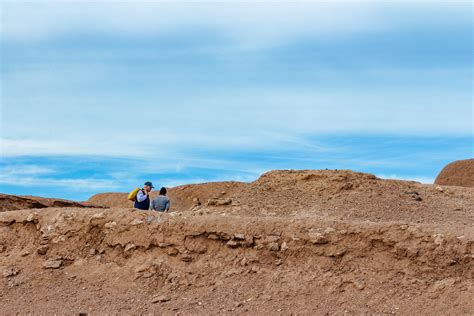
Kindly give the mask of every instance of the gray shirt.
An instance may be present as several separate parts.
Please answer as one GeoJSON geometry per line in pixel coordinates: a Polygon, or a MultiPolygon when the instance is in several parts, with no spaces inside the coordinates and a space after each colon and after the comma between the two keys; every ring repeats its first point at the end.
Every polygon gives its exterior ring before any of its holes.
{"type": "Polygon", "coordinates": [[[161,212],[168,211],[170,208],[170,201],[168,197],[163,195],[160,195],[151,201],[150,208],[150,210],[153,210],[161,212]]]}

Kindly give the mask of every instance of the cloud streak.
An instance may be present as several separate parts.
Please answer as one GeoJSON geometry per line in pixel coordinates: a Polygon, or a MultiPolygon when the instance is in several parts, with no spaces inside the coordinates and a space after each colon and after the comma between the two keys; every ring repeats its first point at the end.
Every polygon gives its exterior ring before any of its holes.
{"type": "Polygon", "coordinates": [[[220,29],[229,40],[239,42],[243,45],[254,48],[256,43],[269,44],[293,39],[295,36],[336,34],[338,32],[357,32],[372,27],[376,13],[374,7],[348,3],[340,4],[301,2],[290,3],[280,2],[266,3],[258,2],[251,5],[245,2],[224,3],[214,2],[191,2],[181,3],[163,2],[157,3],[143,2],[138,6],[134,3],[118,2],[111,4],[94,3],[94,5],[84,5],[80,3],[29,3],[27,7],[21,3],[4,3],[3,26],[2,37],[8,40],[42,40],[53,37],[61,36],[65,33],[93,33],[98,32],[115,34],[119,33],[123,36],[147,36],[174,33],[184,28],[220,29]],[[276,28],[275,25],[286,25],[286,28],[276,28]],[[27,19],[30,23],[19,23],[27,19]],[[341,24],[342,19],[345,23],[341,24]]]}
{"type": "Polygon", "coordinates": [[[431,179],[446,161],[472,155],[473,114],[472,101],[472,20],[470,3],[368,1],[306,2],[169,2],[151,3],[43,2],[39,3],[3,1],[1,5],[0,146],[3,167],[2,191],[29,190],[33,193],[51,194],[68,185],[84,190],[71,196],[86,196],[88,184],[96,191],[111,187],[126,191],[147,179],[160,179],[165,184],[179,184],[191,181],[239,179],[251,180],[268,169],[345,168],[385,175],[431,179]],[[22,188],[15,184],[15,179],[24,179],[22,188]]]}
{"type": "Polygon", "coordinates": [[[57,176],[57,170],[50,167],[47,167],[35,165],[21,165],[8,166],[0,168],[0,185],[4,186],[9,185],[17,186],[25,188],[32,187],[67,187],[67,190],[80,191],[85,191],[90,192],[90,190],[116,189],[119,188],[118,182],[107,179],[79,179],[55,178],[52,176],[57,176]]]}
{"type": "Polygon", "coordinates": [[[439,0],[433,8],[433,1],[401,1],[397,2],[369,1],[335,1],[331,2],[309,1],[260,1],[250,4],[245,1],[223,2],[225,1],[161,1],[157,3],[151,1],[129,2],[125,1],[108,3],[87,2],[87,6],[80,2],[40,1],[35,3],[16,1],[3,1],[2,38],[8,41],[37,41],[60,37],[69,34],[99,33],[110,34],[120,34],[125,37],[148,36],[156,36],[162,34],[173,34],[185,28],[200,28],[204,30],[220,30],[224,39],[234,42],[233,49],[240,47],[252,50],[263,47],[279,45],[297,39],[343,36],[350,34],[365,32],[375,29],[388,31],[405,20],[408,24],[419,23],[418,15],[411,12],[424,13],[423,25],[434,23],[434,17],[448,27],[454,23],[449,17],[455,15],[469,21],[468,14],[462,14],[470,9],[469,2],[447,3],[439,0]]]}

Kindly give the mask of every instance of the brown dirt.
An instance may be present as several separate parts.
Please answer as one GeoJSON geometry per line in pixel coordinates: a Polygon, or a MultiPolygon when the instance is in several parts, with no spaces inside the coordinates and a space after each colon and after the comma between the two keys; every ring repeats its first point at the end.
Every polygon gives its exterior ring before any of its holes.
{"type": "MultiPolygon", "coordinates": [[[[193,199],[197,198],[203,203],[209,199],[222,196],[226,194],[234,194],[248,185],[246,183],[238,182],[217,182],[213,183],[207,183],[192,185],[184,185],[168,189],[168,197],[172,200],[173,208],[179,210],[184,210],[188,209],[194,205],[193,199]]],[[[100,193],[93,196],[87,201],[90,203],[111,207],[133,207],[133,203],[127,199],[129,193],[108,192],[110,193],[100,193]]],[[[150,195],[152,199],[160,193],[156,191],[152,191],[150,195]]]]}
{"type": "MultiPolygon", "coordinates": [[[[0,306],[4,314],[26,313],[55,314],[161,314],[165,315],[256,314],[306,315],[323,314],[405,314],[470,315],[474,307],[474,188],[425,186],[414,182],[380,180],[371,175],[344,171],[277,171],[266,174],[253,183],[214,183],[173,188],[170,193],[175,201],[173,213],[161,214],[122,207],[107,209],[50,208],[4,212],[0,214],[0,266],[5,282],[0,291],[0,306]]],[[[94,196],[90,201],[115,203],[126,194],[94,196]]]]}
{"type": "Polygon", "coordinates": [[[31,196],[19,196],[4,194],[0,194],[0,212],[16,210],[25,209],[30,209],[34,208],[37,209],[51,207],[74,207],[78,208],[83,207],[101,207],[92,203],[81,203],[73,201],[61,199],[53,198],[47,198],[31,196]]]}
{"type": "Polygon", "coordinates": [[[458,186],[467,187],[474,187],[474,159],[469,159],[465,160],[461,160],[453,162],[447,165],[441,172],[435,180],[435,184],[444,185],[458,186]]]}
{"type": "MultiPolygon", "coordinates": [[[[333,219],[383,221],[398,220],[421,223],[439,222],[447,218],[460,225],[466,225],[466,220],[474,221],[474,213],[467,212],[474,204],[474,197],[472,189],[444,186],[424,185],[414,181],[381,180],[372,175],[345,170],[312,170],[294,171],[282,170],[266,173],[253,183],[220,182],[181,186],[169,189],[172,211],[206,212],[233,215],[255,216],[320,217],[333,219]],[[230,203],[227,207],[209,205],[209,199],[213,202],[230,203]]],[[[112,207],[133,207],[133,203],[127,200],[127,193],[103,193],[91,197],[90,203],[112,207]]],[[[152,197],[156,196],[158,192],[152,192],[152,197]]]]}

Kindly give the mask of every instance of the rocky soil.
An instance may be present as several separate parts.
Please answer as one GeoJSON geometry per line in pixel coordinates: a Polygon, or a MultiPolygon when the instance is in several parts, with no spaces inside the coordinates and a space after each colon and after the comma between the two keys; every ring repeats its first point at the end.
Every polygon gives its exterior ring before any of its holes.
{"type": "Polygon", "coordinates": [[[449,164],[443,169],[435,180],[435,184],[456,186],[469,187],[474,187],[474,159],[468,159],[466,160],[461,160],[453,162],[449,164]]]}
{"type": "Polygon", "coordinates": [[[74,207],[78,208],[89,207],[102,207],[102,206],[87,202],[85,203],[81,203],[73,201],[61,199],[52,198],[48,198],[29,196],[19,196],[4,194],[0,194],[0,212],[16,210],[25,209],[37,209],[51,207],[74,207]]]}
{"type": "Polygon", "coordinates": [[[100,194],[89,201],[112,208],[108,209],[70,207],[15,210],[0,213],[0,268],[3,273],[3,285],[0,290],[0,306],[3,314],[149,314],[172,315],[261,314],[292,315],[391,314],[470,315],[474,309],[474,188],[428,185],[413,182],[381,180],[369,174],[327,170],[321,171],[278,171],[267,173],[251,184],[231,182],[184,186],[170,189],[173,208],[171,213],[162,214],[131,209],[125,193],[100,194]]]}
{"type": "MultiPolygon", "coordinates": [[[[263,175],[256,181],[251,183],[225,182],[182,186],[169,189],[169,195],[172,202],[171,211],[197,213],[215,213],[227,215],[266,217],[280,216],[296,218],[303,217],[329,218],[339,220],[365,220],[374,222],[402,220],[417,223],[437,223],[448,220],[461,226],[470,225],[474,220],[473,206],[474,196],[473,189],[448,186],[426,185],[411,181],[382,180],[370,174],[360,173],[347,170],[313,170],[295,171],[284,170],[270,172],[263,175]]],[[[127,200],[127,193],[101,193],[90,198],[89,203],[113,207],[133,207],[133,203],[127,200]]],[[[152,197],[156,196],[158,192],[152,192],[152,197]]]]}

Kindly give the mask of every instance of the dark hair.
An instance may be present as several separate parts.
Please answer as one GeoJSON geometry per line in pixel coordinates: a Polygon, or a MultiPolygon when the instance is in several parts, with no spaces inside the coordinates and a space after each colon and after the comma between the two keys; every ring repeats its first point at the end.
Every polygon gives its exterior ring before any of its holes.
{"type": "Polygon", "coordinates": [[[160,190],[160,195],[166,195],[167,193],[167,189],[164,187],[163,186],[160,190]]]}

